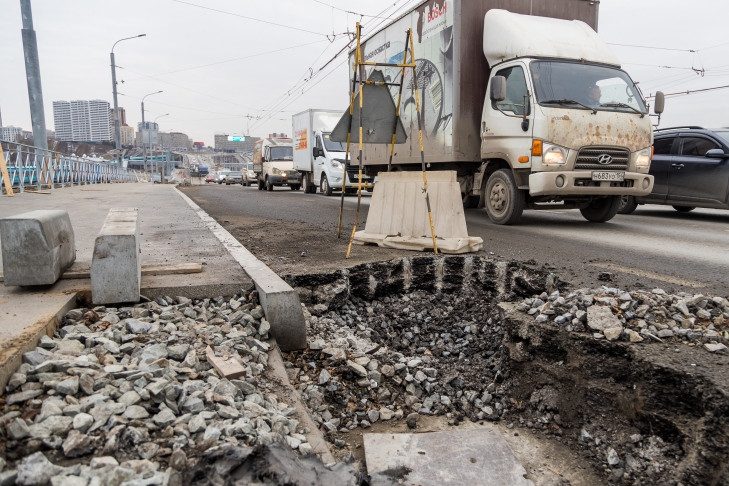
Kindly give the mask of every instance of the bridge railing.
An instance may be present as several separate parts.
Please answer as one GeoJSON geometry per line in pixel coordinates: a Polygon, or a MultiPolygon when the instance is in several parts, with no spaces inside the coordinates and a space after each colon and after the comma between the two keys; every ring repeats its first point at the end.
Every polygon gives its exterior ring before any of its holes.
{"type": "MultiPolygon", "coordinates": [[[[28,189],[41,190],[68,187],[76,185],[81,185],[120,182],[135,182],[139,181],[139,176],[114,162],[102,162],[64,154],[50,150],[44,150],[33,146],[0,140],[12,189],[21,193],[28,189]]],[[[0,176],[0,194],[5,190],[5,183],[4,178],[0,176]]]]}

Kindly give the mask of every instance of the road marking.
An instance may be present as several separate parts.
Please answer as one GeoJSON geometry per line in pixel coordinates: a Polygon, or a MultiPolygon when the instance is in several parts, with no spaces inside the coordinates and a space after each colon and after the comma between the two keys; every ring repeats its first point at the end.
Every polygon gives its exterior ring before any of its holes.
{"type": "Polygon", "coordinates": [[[595,267],[631,274],[638,276],[666,282],[672,284],[696,288],[708,287],[708,284],[696,281],[672,277],[659,274],[647,271],[640,270],[630,267],[625,267],[610,263],[591,263],[588,265],[595,267]]]}

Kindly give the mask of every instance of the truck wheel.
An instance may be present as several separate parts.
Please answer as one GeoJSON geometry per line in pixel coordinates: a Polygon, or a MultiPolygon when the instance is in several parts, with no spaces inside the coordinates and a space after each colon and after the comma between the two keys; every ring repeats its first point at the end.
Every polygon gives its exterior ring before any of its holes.
{"type": "Polygon", "coordinates": [[[694,210],[695,208],[696,207],[686,206],[679,206],[673,205],[675,206],[672,206],[677,212],[682,213],[686,213],[694,210]]]}
{"type": "Polygon", "coordinates": [[[463,207],[466,208],[475,208],[478,206],[479,198],[478,196],[466,195],[462,193],[462,199],[463,207]]]}
{"type": "Polygon", "coordinates": [[[620,203],[618,211],[618,214],[630,214],[635,211],[638,205],[633,196],[620,196],[620,203]]]}
{"type": "Polygon", "coordinates": [[[595,199],[586,207],[580,209],[581,213],[586,220],[593,222],[605,222],[610,220],[617,214],[620,204],[621,196],[610,196],[608,197],[595,199]]]}
{"type": "Polygon", "coordinates": [[[274,187],[275,186],[271,183],[270,179],[267,178],[266,181],[266,187],[267,191],[273,191],[274,187]]]}
{"type": "Polygon", "coordinates": [[[486,193],[486,212],[493,223],[506,225],[518,222],[522,214],[525,204],[525,192],[518,189],[516,185],[510,170],[502,169],[493,173],[489,178],[487,182],[486,193]]]}
{"type": "Polygon", "coordinates": [[[323,174],[321,179],[320,188],[321,192],[326,196],[331,196],[333,192],[332,188],[329,183],[326,174],[323,174]]]}
{"type": "Polygon", "coordinates": [[[264,185],[263,181],[259,180],[258,181],[258,189],[259,191],[264,189],[264,185]]]}
{"type": "Polygon", "coordinates": [[[293,191],[298,191],[300,189],[300,185],[294,184],[295,185],[290,185],[290,189],[293,191]]]}

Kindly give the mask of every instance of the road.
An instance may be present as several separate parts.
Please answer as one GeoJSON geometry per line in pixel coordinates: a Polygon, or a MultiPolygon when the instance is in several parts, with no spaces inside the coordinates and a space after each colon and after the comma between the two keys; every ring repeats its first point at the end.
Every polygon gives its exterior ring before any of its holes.
{"type": "MultiPolygon", "coordinates": [[[[466,209],[466,218],[470,236],[480,236],[485,241],[481,254],[494,258],[528,262],[551,269],[563,280],[575,287],[614,286],[628,290],[661,288],[670,292],[703,293],[727,297],[729,289],[729,211],[700,209],[681,214],[668,207],[648,205],[639,207],[632,215],[618,215],[608,223],[600,224],[585,222],[578,210],[562,211],[525,211],[521,225],[501,226],[490,223],[483,210],[466,209]]],[[[335,269],[352,264],[389,259],[415,253],[374,247],[353,246],[351,260],[345,260],[347,242],[354,220],[356,196],[345,196],[342,238],[336,238],[340,199],[338,194],[329,198],[281,188],[268,192],[246,187],[209,184],[183,189],[186,193],[224,226],[250,250],[278,272],[305,273],[335,269]]],[[[370,196],[364,195],[359,228],[366,220],[370,196]]]]}

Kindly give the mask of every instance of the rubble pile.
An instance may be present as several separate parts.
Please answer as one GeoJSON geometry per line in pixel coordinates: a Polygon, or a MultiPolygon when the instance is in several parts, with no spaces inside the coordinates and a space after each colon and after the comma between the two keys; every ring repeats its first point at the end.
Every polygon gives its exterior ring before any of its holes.
{"type": "Polygon", "coordinates": [[[292,382],[299,389],[316,422],[327,432],[345,432],[358,427],[370,427],[374,422],[405,418],[414,428],[419,414],[447,415],[453,424],[467,418],[478,420],[497,420],[509,405],[501,385],[503,365],[501,347],[503,335],[497,308],[481,294],[447,295],[447,303],[427,292],[415,291],[404,295],[387,297],[376,302],[352,297],[340,308],[333,310],[322,304],[314,305],[306,314],[308,323],[310,348],[307,352],[289,354],[292,382]]]}
{"type": "Polygon", "coordinates": [[[727,351],[725,343],[729,343],[729,302],[726,298],[684,293],[672,295],[661,289],[641,290],[630,292],[604,286],[598,289],[581,289],[564,293],[556,291],[525,299],[517,305],[517,309],[534,316],[536,322],[553,322],[568,331],[579,332],[591,332],[596,339],[617,340],[636,343],[646,340],[650,341],[679,340],[692,344],[702,345],[709,352],[727,351]]]}
{"type": "Polygon", "coordinates": [[[262,376],[267,365],[269,345],[266,341],[270,327],[254,294],[192,301],[183,297],[159,299],[133,307],[78,309],[68,312],[54,338],[43,337],[35,349],[23,355],[23,363],[9,381],[0,415],[0,456],[6,459],[0,465],[0,484],[51,484],[120,484],[126,481],[141,481],[133,484],[167,484],[172,475],[195,465],[198,455],[218,445],[250,447],[282,441],[302,455],[313,451],[285,397],[277,396],[273,384],[262,376]],[[223,379],[209,364],[205,351],[219,357],[234,357],[244,367],[244,374],[236,379],[223,379]]]}

